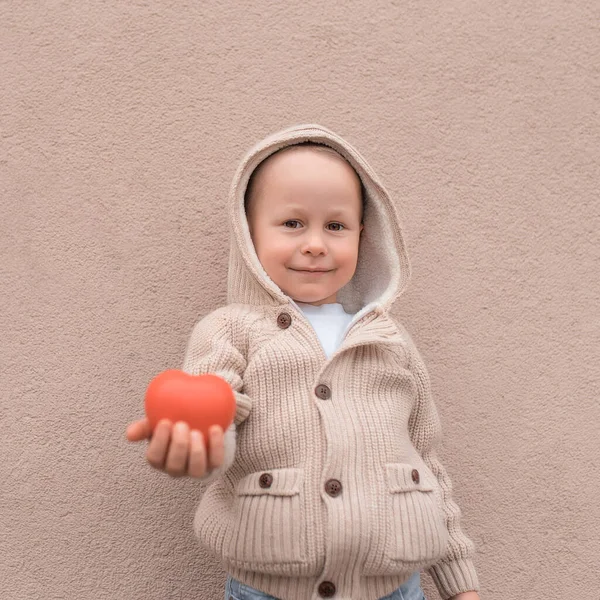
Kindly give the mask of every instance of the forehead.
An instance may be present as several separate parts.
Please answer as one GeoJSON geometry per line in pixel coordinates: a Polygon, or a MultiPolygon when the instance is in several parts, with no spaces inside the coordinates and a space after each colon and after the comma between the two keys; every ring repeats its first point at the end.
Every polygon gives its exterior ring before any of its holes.
{"type": "Polygon", "coordinates": [[[348,162],[332,150],[323,150],[312,147],[293,146],[269,157],[259,166],[255,178],[257,191],[262,195],[273,193],[277,193],[278,197],[287,199],[310,194],[335,194],[340,196],[353,195],[360,189],[360,181],[354,170],[348,162]]]}

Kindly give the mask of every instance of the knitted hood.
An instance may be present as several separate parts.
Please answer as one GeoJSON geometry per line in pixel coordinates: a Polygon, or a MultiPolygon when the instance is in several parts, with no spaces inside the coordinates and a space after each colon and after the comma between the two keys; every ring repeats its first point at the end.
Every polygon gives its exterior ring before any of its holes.
{"type": "Polygon", "coordinates": [[[290,127],[268,136],[250,149],[242,160],[234,176],[229,195],[228,205],[231,229],[227,300],[229,304],[235,303],[276,306],[290,303],[291,299],[269,277],[260,263],[251,238],[244,207],[244,196],[249,179],[253,171],[264,159],[281,148],[307,141],[325,144],[338,152],[351,164],[361,179],[366,193],[366,203],[357,266],[354,276],[337,294],[337,301],[342,304],[346,312],[355,313],[363,309],[385,311],[404,290],[410,278],[410,267],[398,214],[387,192],[366,161],[354,147],[332,131],[315,124],[304,124],[290,127]]]}

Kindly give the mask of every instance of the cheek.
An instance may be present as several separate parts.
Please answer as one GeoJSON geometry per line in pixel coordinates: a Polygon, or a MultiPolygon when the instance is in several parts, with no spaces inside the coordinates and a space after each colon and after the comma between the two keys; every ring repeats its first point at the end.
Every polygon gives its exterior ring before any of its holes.
{"type": "Polygon", "coordinates": [[[272,264],[280,263],[289,259],[292,254],[294,249],[293,245],[279,238],[276,235],[272,234],[269,236],[265,236],[258,245],[259,249],[259,258],[272,264]]]}
{"type": "Polygon", "coordinates": [[[343,248],[340,248],[338,256],[340,261],[344,263],[346,267],[350,268],[354,268],[355,265],[358,258],[358,253],[359,249],[358,247],[358,243],[351,242],[353,243],[346,244],[343,248]]]}

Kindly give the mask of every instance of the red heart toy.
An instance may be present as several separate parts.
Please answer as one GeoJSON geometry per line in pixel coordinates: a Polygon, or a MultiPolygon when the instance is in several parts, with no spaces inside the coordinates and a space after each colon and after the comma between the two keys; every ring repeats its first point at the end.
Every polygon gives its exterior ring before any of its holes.
{"type": "Polygon", "coordinates": [[[208,431],[211,426],[216,424],[221,426],[225,431],[234,420],[236,409],[236,402],[232,387],[222,378],[214,374],[192,375],[176,369],[170,369],[163,372],[152,379],[146,391],[145,398],[145,411],[153,431],[160,420],[169,419],[173,424],[178,421],[185,421],[192,428],[203,432],[205,443],[208,438],[208,431]]]}

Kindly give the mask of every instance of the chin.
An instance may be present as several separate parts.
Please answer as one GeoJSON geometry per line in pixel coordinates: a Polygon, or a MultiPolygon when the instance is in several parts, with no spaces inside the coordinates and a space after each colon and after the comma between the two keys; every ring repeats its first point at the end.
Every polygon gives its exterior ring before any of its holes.
{"type": "Polygon", "coordinates": [[[329,297],[332,294],[325,295],[317,293],[316,294],[298,293],[290,292],[285,290],[281,290],[287,295],[295,301],[300,302],[306,303],[310,303],[319,302],[329,297]]]}
{"type": "Polygon", "coordinates": [[[323,303],[326,301],[333,302],[336,300],[327,300],[336,294],[330,293],[326,294],[316,294],[312,295],[304,294],[290,295],[290,297],[297,301],[305,303],[323,303]]]}

